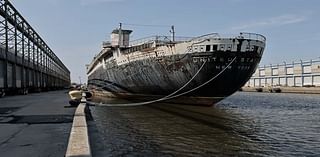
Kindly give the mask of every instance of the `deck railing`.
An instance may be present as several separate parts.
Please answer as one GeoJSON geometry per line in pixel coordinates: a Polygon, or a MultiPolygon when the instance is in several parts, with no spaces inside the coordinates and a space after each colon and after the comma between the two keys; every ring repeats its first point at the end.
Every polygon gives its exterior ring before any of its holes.
{"type": "MultiPolygon", "coordinates": [[[[150,36],[148,37],[147,37],[135,40],[130,41],[130,46],[132,46],[144,44],[154,42],[154,41],[158,43],[162,43],[162,42],[166,43],[173,42],[172,39],[172,37],[170,36],[150,36]]],[[[182,42],[191,40],[194,37],[185,37],[177,36],[179,37],[175,37],[175,41],[174,42],[182,42]]]]}
{"type": "Polygon", "coordinates": [[[262,35],[254,33],[250,33],[242,32],[238,35],[232,34],[226,34],[212,33],[208,34],[193,38],[192,40],[195,41],[200,41],[208,39],[212,39],[213,37],[213,39],[226,38],[230,38],[245,39],[256,40],[264,42],[266,42],[266,38],[262,35]]]}
{"type": "MultiPolygon", "coordinates": [[[[204,35],[197,37],[180,37],[182,36],[175,37],[175,42],[194,41],[199,41],[215,38],[213,39],[222,38],[232,38],[245,39],[256,40],[264,42],[266,42],[266,38],[262,35],[254,33],[241,32],[239,35],[230,35],[226,34],[212,33],[204,35]]],[[[130,42],[130,46],[134,46],[143,44],[150,43],[155,41],[158,43],[164,43],[173,42],[171,36],[150,36],[148,37],[147,37],[131,41],[130,42]]]]}

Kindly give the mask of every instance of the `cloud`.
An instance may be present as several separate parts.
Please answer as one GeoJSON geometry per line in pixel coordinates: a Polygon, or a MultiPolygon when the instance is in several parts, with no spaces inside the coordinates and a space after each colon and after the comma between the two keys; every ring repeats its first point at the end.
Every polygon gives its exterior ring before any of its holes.
{"type": "Polygon", "coordinates": [[[80,4],[83,6],[92,5],[101,3],[114,2],[122,2],[126,0],[80,0],[80,4]]]}
{"type": "Polygon", "coordinates": [[[234,30],[240,30],[253,29],[265,27],[270,27],[286,25],[299,23],[303,22],[307,20],[307,17],[304,15],[299,15],[289,14],[285,14],[287,15],[276,16],[278,17],[273,17],[262,20],[249,22],[250,23],[239,25],[240,26],[235,26],[230,29],[234,30]]]}

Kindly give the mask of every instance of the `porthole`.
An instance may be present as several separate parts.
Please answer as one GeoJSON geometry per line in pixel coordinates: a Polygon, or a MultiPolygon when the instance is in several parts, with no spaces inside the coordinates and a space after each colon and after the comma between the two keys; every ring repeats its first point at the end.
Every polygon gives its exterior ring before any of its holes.
{"type": "Polygon", "coordinates": [[[223,51],[224,50],[224,46],[226,45],[222,44],[220,46],[220,50],[223,51]]]}

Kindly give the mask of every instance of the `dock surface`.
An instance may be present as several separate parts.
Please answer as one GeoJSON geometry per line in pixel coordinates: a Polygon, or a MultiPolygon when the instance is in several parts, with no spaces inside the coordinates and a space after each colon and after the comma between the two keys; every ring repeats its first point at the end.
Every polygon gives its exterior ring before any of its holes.
{"type": "Polygon", "coordinates": [[[245,92],[267,92],[284,93],[288,93],[305,94],[320,94],[320,87],[242,87],[241,90],[245,92]]]}
{"type": "Polygon", "coordinates": [[[40,93],[18,96],[5,97],[0,99],[0,148],[1,156],[13,156],[17,157],[22,156],[64,156],[67,148],[69,135],[71,130],[74,112],[76,108],[69,108],[67,91],[54,91],[52,92],[40,93]]]}

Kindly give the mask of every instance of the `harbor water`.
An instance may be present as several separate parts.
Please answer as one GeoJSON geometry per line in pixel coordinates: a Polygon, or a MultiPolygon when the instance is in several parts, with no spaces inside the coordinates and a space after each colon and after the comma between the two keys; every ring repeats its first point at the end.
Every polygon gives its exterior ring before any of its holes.
{"type": "MultiPolygon", "coordinates": [[[[202,107],[162,103],[133,107],[114,107],[90,106],[93,121],[90,122],[89,132],[95,132],[95,136],[91,138],[92,151],[94,156],[320,156],[320,95],[314,95],[273,93],[256,93],[238,92],[212,107],[202,107]]],[[[99,98],[93,100],[97,102],[118,103],[122,103],[122,100],[107,100],[99,98]]]]}

